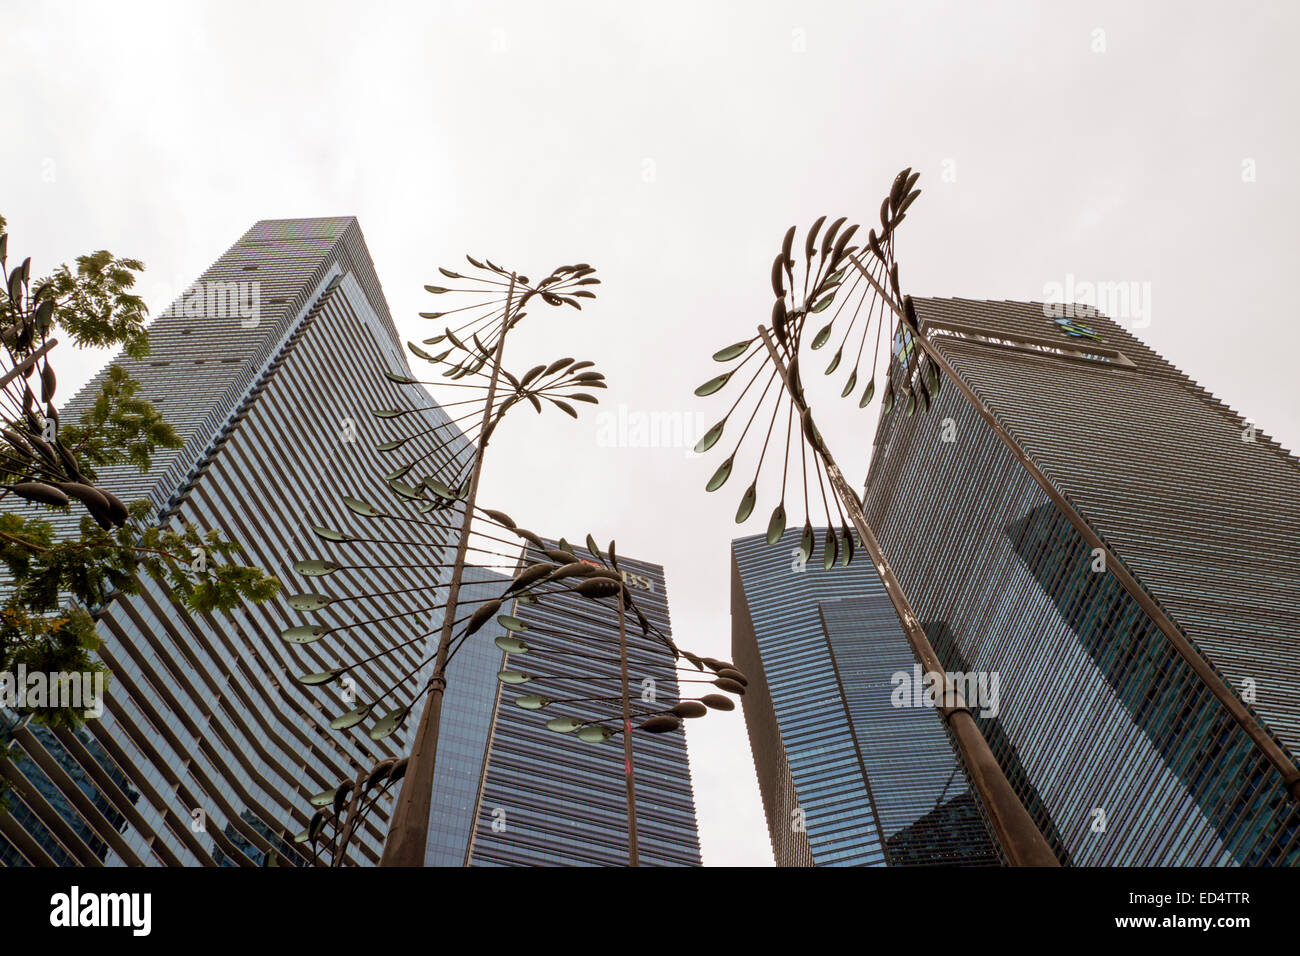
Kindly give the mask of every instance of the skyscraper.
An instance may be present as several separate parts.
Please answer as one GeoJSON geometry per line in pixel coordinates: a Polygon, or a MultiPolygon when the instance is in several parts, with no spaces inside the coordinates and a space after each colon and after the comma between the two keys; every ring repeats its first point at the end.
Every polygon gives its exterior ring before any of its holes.
{"type": "Polygon", "coordinates": [[[1300,861],[1300,786],[1289,795],[1300,733],[1300,462],[1109,318],[1078,307],[1070,317],[1040,303],[921,299],[915,302],[921,327],[991,414],[992,425],[954,382],[944,382],[928,413],[886,415],[879,426],[866,495],[866,515],[947,669],[1000,675],[998,715],[977,720],[1008,776],[1063,862],[1093,865],[1295,864],[1300,861]],[[1116,573],[1132,576],[1138,596],[1126,589],[1116,573]]]}
{"type": "MultiPolygon", "coordinates": [[[[615,704],[586,699],[618,693],[618,622],[600,612],[609,608],[574,595],[552,595],[533,605],[515,601],[509,612],[529,626],[524,636],[535,650],[522,654],[505,654],[492,640],[502,629],[480,631],[451,662],[425,862],[431,866],[620,866],[628,861],[622,738],[592,744],[546,729],[547,718],[563,715],[589,719],[617,708],[615,704]],[[553,705],[543,712],[516,707],[516,698],[535,694],[573,702],[553,705]],[[504,670],[523,670],[535,678],[524,685],[503,685],[496,676],[504,670]]],[[[683,732],[662,735],[633,734],[640,864],[687,867],[701,863],[692,787],[683,732]]],[[[635,711],[654,708],[643,699],[669,700],[679,692],[673,661],[666,649],[647,641],[632,640],[629,650],[629,678],[635,711]]],[[[665,633],[671,633],[663,567],[619,555],[619,565],[641,611],[665,633]]],[[[584,548],[569,545],[580,560],[593,560],[584,548]]]]}
{"type": "MultiPolygon", "coordinates": [[[[589,701],[553,705],[543,714],[513,705],[520,693],[567,699],[608,696],[618,693],[618,626],[616,617],[584,598],[570,594],[550,596],[535,604],[518,604],[513,613],[529,625],[528,642],[538,644],[538,653],[504,656],[500,668],[528,671],[534,679],[521,687],[500,685],[482,782],[476,828],[467,861],[472,866],[531,865],[625,865],[628,860],[622,737],[595,744],[546,729],[546,717],[562,714],[588,720],[617,708],[613,703],[589,701]]],[[[665,734],[633,733],[639,860],[642,865],[687,866],[700,864],[700,850],[684,732],[680,730],[665,734]]],[[[680,689],[671,655],[661,644],[637,638],[629,641],[629,683],[635,713],[671,707],[680,689]]],[[[620,555],[618,561],[626,585],[646,618],[666,634],[671,632],[663,567],[620,555]]],[[[572,547],[579,560],[593,560],[584,548],[572,547]]],[[[682,688],[684,696],[697,696],[696,686],[682,688]]],[[[629,620],[629,630],[640,635],[635,619],[629,620]]]]}
{"type": "Polygon", "coordinates": [[[922,706],[895,706],[895,674],[911,679],[913,658],[894,611],[870,562],[861,558],[845,568],[798,560],[801,530],[795,529],[770,548],[762,535],[732,541],[732,638],[734,663],[751,679],[743,706],[774,854],[778,866],[992,864],[999,860],[937,710],[922,706]]]}
{"type": "MultiPolygon", "coordinates": [[[[382,659],[358,671],[354,682],[305,689],[292,676],[333,667],[339,650],[321,643],[289,647],[278,635],[300,621],[281,600],[244,608],[232,617],[190,614],[163,586],[149,579],[139,596],[119,596],[100,615],[101,656],[112,672],[104,716],[76,732],[48,730],[4,714],[4,736],[17,744],[25,759],[1,765],[13,788],[10,813],[0,813],[0,856],[5,864],[73,864],[258,865],[273,852],[290,863],[302,859],[290,839],[307,822],[308,796],[386,757],[407,752],[407,730],[375,743],[361,730],[331,732],[327,721],[392,682],[394,664],[382,659]]],[[[219,530],[245,548],[245,561],[280,577],[287,593],[312,589],[291,568],[296,559],[332,555],[308,528],[348,525],[341,495],[386,502],[391,495],[376,472],[373,447],[386,438],[450,420],[438,407],[376,426],[372,408],[410,407],[410,395],[388,382],[379,370],[407,371],[397,334],[354,218],[260,221],[150,326],[150,356],[116,358],[184,439],[183,449],[159,452],[145,475],[125,467],[102,470],[102,483],[128,502],[145,496],[161,520],[219,530]]],[[[419,620],[420,597],[392,593],[323,611],[323,623],[401,613],[419,620]]],[[[372,585],[358,591],[383,592],[383,565],[415,561],[421,554],[399,545],[353,546],[344,560],[373,566],[353,572],[372,585]]],[[[362,863],[377,860],[387,825],[382,807],[357,839],[353,858],[362,863]]],[[[102,373],[66,405],[61,418],[75,421],[98,393],[102,373]]],[[[386,643],[386,635],[373,629],[360,635],[348,651],[362,658],[386,643]]],[[[396,524],[377,520],[367,526],[374,538],[402,539],[396,524]]],[[[414,571],[407,583],[433,585],[433,572],[414,571]]],[[[419,449],[438,455],[432,440],[416,436],[419,449]]]]}
{"type": "MultiPolygon", "coordinates": [[[[368,596],[314,612],[312,623],[350,625],[348,643],[285,644],[280,633],[304,621],[281,600],[245,607],[232,617],[191,614],[164,586],[148,579],[140,596],[118,596],[100,612],[101,657],[113,672],[103,715],[76,731],[52,730],[0,709],[0,743],[15,743],[23,759],[0,767],[10,785],[9,812],[0,812],[0,865],[254,865],[307,862],[292,838],[308,820],[308,798],[386,757],[406,755],[413,723],[375,743],[362,725],[343,733],[329,729],[329,720],[377,696],[426,653],[418,644],[351,671],[351,681],[305,688],[292,679],[391,647],[394,628],[414,636],[442,623],[427,594],[447,576],[428,566],[429,551],[402,544],[410,529],[393,519],[367,518],[366,537],[340,550],[311,528],[356,528],[343,495],[379,504],[394,500],[374,456],[377,444],[411,434],[404,448],[429,455],[449,473],[448,455],[462,461],[469,447],[441,407],[389,382],[382,372],[410,373],[356,220],[340,218],[259,222],[150,325],[150,356],[116,358],[184,439],[183,449],[159,452],[145,475],[128,468],[101,469],[100,482],[127,501],[148,497],[159,521],[216,529],[245,548],[245,561],[281,578],[286,595],[318,588],[294,570],[294,562],[319,556],[345,565],[329,577],[331,593],[368,596]],[[376,424],[373,409],[419,411],[376,424]]],[[[465,643],[449,666],[426,858],[431,865],[619,864],[626,861],[621,747],[586,743],[547,731],[540,715],[513,707],[497,679],[505,658],[492,639],[503,631],[493,622],[465,643]]],[[[698,864],[699,848],[684,737],[678,733],[637,738],[642,860],[648,864],[698,864]]],[[[556,641],[571,650],[608,653],[608,626],[584,616],[582,600],[558,598],[515,612],[539,625],[564,629],[556,641]]],[[[623,558],[646,616],[669,630],[662,568],[623,558]]],[[[370,815],[350,854],[354,863],[378,862],[392,799],[370,815]]],[[[667,652],[633,658],[635,680],[653,679],[663,695],[677,692],[667,652]]],[[[498,594],[505,578],[471,567],[461,593],[464,602],[498,594]]],[[[454,554],[453,512],[431,512],[420,531],[454,554]]],[[[64,421],[76,420],[98,394],[105,371],[60,410],[64,421]]],[[[50,520],[66,530],[79,516],[54,514],[50,520]]]]}
{"type": "MultiPolygon", "coordinates": [[[[1000,859],[959,758],[936,711],[926,703],[924,678],[899,624],[892,604],[885,593],[874,588],[870,594],[820,602],[818,610],[828,649],[881,836],[887,865],[996,865],[1000,859]]],[[[996,707],[996,694],[991,698],[972,695],[969,701],[974,706],[996,707]]]]}

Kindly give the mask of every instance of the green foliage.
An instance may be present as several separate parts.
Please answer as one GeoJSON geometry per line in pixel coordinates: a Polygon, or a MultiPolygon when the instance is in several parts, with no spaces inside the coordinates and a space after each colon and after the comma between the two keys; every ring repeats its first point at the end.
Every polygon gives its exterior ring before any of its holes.
{"type": "MultiPolygon", "coordinates": [[[[13,671],[23,664],[28,672],[63,673],[104,673],[107,681],[107,668],[93,656],[99,645],[93,617],[83,608],[72,606],[57,612],[40,613],[24,606],[18,598],[10,597],[0,609],[0,670],[13,671]]],[[[46,707],[32,710],[35,720],[56,727],[77,727],[83,719],[81,709],[46,707]]]]}
{"type": "MultiPolygon", "coordinates": [[[[127,506],[128,517],[103,527],[83,511],[77,534],[59,538],[53,525],[39,514],[46,506],[33,504],[0,513],[0,566],[7,572],[0,612],[0,672],[25,665],[29,672],[101,672],[94,614],[117,594],[139,594],[145,576],[161,582],[194,613],[230,612],[247,602],[264,602],[279,592],[279,580],[241,562],[241,549],[218,532],[154,525],[151,504],[144,499],[127,506]]],[[[128,464],[147,471],[158,448],[178,449],[184,442],[153,405],[138,394],[139,386],[120,366],[111,366],[97,397],[78,423],[60,423],[54,443],[38,447],[42,421],[29,408],[24,417],[1,421],[17,438],[0,467],[0,496],[5,499],[31,460],[44,481],[57,483],[62,472],[77,481],[95,481],[97,468],[128,464]],[[54,453],[75,455],[71,464],[54,453]]],[[[29,301],[9,301],[7,287],[0,281],[0,315],[32,316],[41,304],[78,347],[122,346],[129,356],[148,355],[144,303],[130,291],[143,264],[101,251],[77,258],[75,270],[62,265],[51,277],[33,284],[29,301]]],[[[49,707],[32,711],[34,719],[53,726],[77,727],[84,719],[81,710],[49,707]]],[[[0,762],[14,754],[0,733],[0,762]]],[[[0,236],[6,221],[0,215],[0,236]]]]}
{"type": "Polygon", "coordinates": [[[131,463],[144,473],[150,467],[153,451],[158,448],[174,449],[182,447],[183,441],[152,403],[137,395],[139,386],[120,366],[114,365],[109,368],[93,406],[84,413],[79,424],[65,423],[60,430],[60,441],[77,455],[83,473],[93,481],[97,476],[97,466],[131,463]]]}
{"type": "Polygon", "coordinates": [[[79,347],[106,347],[120,344],[132,358],[143,358],[149,351],[145,320],[148,312],[141,297],[130,292],[134,285],[136,274],[145,268],[139,260],[115,257],[105,249],[77,258],[75,271],[62,264],[50,278],[35,282],[33,295],[36,302],[52,296],[56,303],[54,321],[69,333],[79,347]]]}
{"type": "MultiPolygon", "coordinates": [[[[76,258],[75,269],[65,264],[58,267],[53,274],[32,283],[32,305],[48,300],[54,303],[53,319],[56,326],[62,327],[79,347],[109,347],[119,345],[133,358],[142,358],[149,353],[145,323],[148,311],[141,297],[133,293],[137,273],[144,271],[144,263],[135,259],[115,257],[105,249],[76,258]]],[[[0,310],[8,306],[8,289],[0,281],[0,310]]],[[[4,233],[6,221],[0,214],[0,234],[4,233]]]]}
{"type": "MultiPolygon", "coordinates": [[[[187,527],[179,530],[145,523],[152,505],[144,499],[131,505],[131,520],[120,528],[102,529],[89,517],[82,517],[79,536],[59,540],[48,520],[7,512],[0,513],[0,559],[8,573],[12,589],[0,612],[0,670],[9,670],[22,663],[31,671],[93,671],[102,669],[92,654],[98,647],[93,617],[86,611],[104,605],[116,594],[137,594],[146,575],[164,584],[194,613],[231,612],[247,601],[260,603],[277,595],[281,582],[257,568],[237,563],[242,550],[216,532],[187,527]]],[[[75,711],[50,709],[37,712],[37,719],[56,725],[78,725],[80,718],[75,711]]]]}
{"type": "Polygon", "coordinates": [[[151,504],[144,499],[131,505],[132,519],[120,528],[102,529],[90,517],[82,517],[79,537],[57,539],[49,521],[9,512],[0,513],[0,557],[12,581],[11,601],[35,613],[59,613],[68,595],[80,605],[93,608],[107,603],[114,593],[139,594],[141,576],[148,576],[164,583],[195,613],[232,612],[246,599],[260,603],[278,594],[279,582],[258,569],[236,564],[242,550],[215,531],[203,532],[191,525],[179,530],[146,523],[151,504]]]}

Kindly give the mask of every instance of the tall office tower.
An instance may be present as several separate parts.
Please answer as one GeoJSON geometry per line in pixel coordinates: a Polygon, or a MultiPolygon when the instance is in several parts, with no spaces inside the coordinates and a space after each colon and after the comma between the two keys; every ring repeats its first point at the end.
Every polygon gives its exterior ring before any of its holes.
{"type": "MultiPolygon", "coordinates": [[[[507,633],[494,619],[461,644],[447,667],[447,683],[440,720],[440,730],[424,862],[426,866],[462,866],[466,863],[477,814],[484,767],[494,727],[503,651],[493,641],[507,633]]],[[[481,568],[467,567],[460,594],[464,608],[501,596],[512,577],[481,568]]]]}
{"type": "MultiPolygon", "coordinates": [[[[545,596],[537,603],[515,602],[510,613],[527,623],[523,636],[534,650],[523,654],[504,654],[487,635],[465,644],[450,669],[448,708],[456,713],[455,771],[444,762],[449,740],[445,727],[440,737],[439,776],[447,766],[448,783],[435,780],[431,829],[426,857],[427,865],[516,866],[621,866],[629,862],[622,737],[595,744],[546,729],[547,719],[561,715],[589,719],[618,710],[613,701],[593,702],[588,698],[616,695],[619,689],[618,626],[611,601],[595,602],[570,594],[545,596]],[[538,694],[560,701],[543,711],[521,709],[515,699],[538,694]],[[503,670],[527,671],[534,678],[524,685],[501,685],[496,675],[503,670]],[[465,815],[469,793],[475,798],[470,816],[465,815]]],[[[684,734],[678,731],[667,734],[633,734],[640,865],[699,866],[701,856],[684,734]]],[[[662,644],[642,638],[635,617],[629,617],[629,677],[635,713],[669,707],[679,691],[672,657],[662,644]]],[[[640,610],[665,633],[671,633],[663,567],[619,555],[619,566],[640,610]]],[[[585,548],[572,548],[580,560],[593,560],[585,548]]],[[[700,685],[687,685],[683,692],[694,697],[700,685]]]]}
{"type": "Polygon", "coordinates": [[[862,556],[846,568],[799,561],[799,530],[791,530],[773,547],[760,535],[732,542],[732,640],[734,661],[750,680],[743,707],[777,866],[847,865],[993,865],[999,858],[938,713],[909,691],[900,697],[899,688],[915,679],[912,653],[872,564],[862,556]]]}
{"type": "MultiPolygon", "coordinates": [[[[117,359],[185,440],[179,451],[159,453],[145,475],[125,468],[103,469],[101,483],[127,501],[148,497],[161,521],[219,530],[245,548],[245,561],[280,577],[286,594],[316,589],[291,569],[296,560],[320,556],[369,568],[340,571],[329,579],[331,592],[380,594],[319,613],[326,626],[399,614],[408,625],[435,625],[418,593],[396,593],[382,566],[427,561],[426,553],[401,544],[351,545],[341,554],[309,528],[356,528],[358,519],[340,503],[344,495],[398,508],[374,458],[377,443],[449,422],[437,407],[377,423],[374,408],[423,408],[431,404],[390,383],[379,370],[408,373],[396,331],[354,218],[260,221],[150,326],[150,356],[117,359]]],[[[423,658],[415,649],[361,668],[350,682],[305,689],[291,678],[369,655],[392,639],[381,625],[348,629],[349,640],[289,646],[279,632],[307,620],[279,599],[226,616],[191,615],[167,590],[150,579],[139,596],[118,596],[100,615],[101,656],[112,672],[104,716],[76,732],[48,729],[3,713],[2,738],[16,743],[24,759],[0,765],[11,785],[10,812],[0,814],[0,860],[5,864],[77,864],[258,865],[275,852],[283,863],[302,861],[291,839],[307,820],[307,798],[387,756],[406,754],[410,727],[376,744],[361,726],[345,733],[330,731],[328,720],[379,694],[407,666],[423,658]]],[[[360,834],[352,856],[357,863],[377,861],[388,819],[382,806],[360,834]]],[[[368,537],[400,541],[409,536],[403,523],[371,518],[363,528],[368,537]]],[[[99,392],[102,373],[60,412],[64,421],[76,420],[99,392]]],[[[404,587],[435,584],[432,572],[402,571],[404,587]]],[[[427,436],[407,444],[446,462],[427,436]]]]}
{"type": "Polygon", "coordinates": [[[1088,865],[1300,864],[1300,813],[1283,780],[1300,749],[1300,462],[1113,321],[1086,309],[1054,319],[1042,303],[916,300],[922,334],[935,344],[1015,446],[1011,451],[954,381],[944,381],[930,411],[886,416],[879,426],[866,497],[866,514],[947,670],[1000,675],[1000,704],[996,716],[976,718],[1013,785],[1063,862],[1088,865]],[[1132,575],[1140,601],[1115,573],[1132,575]],[[1031,468],[1043,474],[1050,492],[1033,479],[1031,468]],[[1109,564],[1102,541],[1120,560],[1109,564]]]}

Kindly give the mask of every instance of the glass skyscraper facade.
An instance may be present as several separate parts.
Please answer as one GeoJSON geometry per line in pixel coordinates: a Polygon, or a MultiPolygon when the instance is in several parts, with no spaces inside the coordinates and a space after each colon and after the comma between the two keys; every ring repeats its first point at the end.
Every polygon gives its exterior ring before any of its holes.
{"type": "Polygon", "coordinates": [[[751,679],[743,706],[774,854],[778,866],[992,864],[999,860],[938,712],[929,707],[893,706],[894,675],[912,675],[910,648],[870,561],[860,558],[845,568],[798,561],[800,530],[795,529],[770,548],[762,535],[732,542],[732,630],[734,663],[751,679]]]}
{"type": "MultiPolygon", "coordinates": [[[[339,659],[329,641],[290,647],[279,632],[305,621],[279,598],[229,615],[193,615],[163,586],[149,579],[138,596],[119,596],[99,612],[100,655],[112,674],[103,716],[77,731],[47,728],[0,713],[0,739],[15,744],[22,759],[0,764],[10,786],[9,812],[0,812],[0,862],[6,865],[261,865],[274,856],[281,862],[302,862],[291,835],[303,829],[311,810],[307,798],[385,757],[405,754],[409,727],[377,743],[360,727],[345,733],[330,731],[328,721],[392,681],[400,668],[421,659],[413,648],[356,670],[353,683],[305,689],[292,676],[327,669],[339,659]]],[[[373,565],[411,563],[427,554],[402,545],[354,545],[337,554],[309,526],[350,527],[354,519],[339,500],[346,495],[385,504],[393,497],[375,466],[373,447],[382,441],[450,421],[438,407],[378,425],[372,408],[412,407],[410,394],[387,381],[379,370],[410,371],[355,219],[260,221],[150,325],[150,354],[142,359],[116,357],[184,440],[182,449],[159,452],[146,474],[124,467],[101,469],[101,483],[126,501],[147,497],[160,521],[218,530],[245,548],[244,560],[281,578],[286,594],[314,589],[293,571],[294,561],[315,556],[373,565]]],[[[363,599],[320,612],[321,624],[407,612],[417,621],[423,599],[413,593],[363,599]]],[[[352,858],[361,864],[377,861],[387,824],[387,807],[380,807],[356,840],[352,858]]],[[[341,593],[390,591],[381,569],[337,573],[330,586],[341,593]]],[[[364,657],[390,640],[383,630],[352,630],[348,653],[364,657]]],[[[103,372],[61,410],[63,421],[76,420],[98,392],[103,372]]],[[[366,526],[375,538],[403,539],[401,525],[379,519],[366,526]]],[[[429,438],[416,436],[410,444],[445,460],[429,438]]],[[[436,584],[433,571],[417,573],[407,584],[436,584]]],[[[433,540],[450,539],[450,533],[435,527],[433,540]]]]}
{"type": "Polygon", "coordinates": [[[1300,861],[1300,816],[1283,774],[1214,691],[1228,689],[1294,767],[1300,728],[1300,462],[1114,322],[1090,311],[1065,328],[1043,304],[922,299],[915,302],[923,333],[934,342],[1016,446],[1010,450],[954,382],[943,383],[930,411],[882,417],[866,493],[866,514],[946,668],[999,674],[1001,703],[996,717],[976,718],[1013,785],[1063,862],[1085,865],[1293,865],[1300,861]],[[1071,510],[1108,547],[1176,630],[1173,639],[1119,581],[1073,520],[1071,510]],[[1023,462],[1043,473],[1053,493],[1036,483],[1023,462]],[[1213,669],[1208,679],[1192,665],[1203,662],[1213,669]]]}
{"type": "MultiPolygon", "coordinates": [[[[48,728],[0,709],[0,744],[14,744],[21,759],[0,764],[9,791],[7,812],[0,810],[0,865],[263,865],[307,862],[292,839],[311,815],[309,797],[387,757],[406,755],[415,720],[381,742],[369,740],[367,722],[340,733],[328,721],[389,686],[427,655],[416,644],[351,671],[351,681],[305,688],[292,679],[391,647],[395,628],[411,636],[440,627],[441,615],[423,609],[448,572],[429,568],[429,551],[401,543],[411,531],[395,519],[366,519],[366,541],[338,545],[319,538],[311,526],[356,531],[358,519],[341,502],[345,494],[377,505],[402,507],[385,483],[375,446],[410,435],[405,447],[452,472],[469,450],[445,412],[426,397],[388,382],[382,370],[408,376],[409,368],[356,220],[340,218],[259,222],[150,325],[150,354],[142,359],[115,357],[185,441],[178,451],[161,450],[145,474],[126,467],[101,469],[100,483],[125,500],[150,499],[157,521],[216,529],[245,548],[243,560],[281,578],[285,594],[324,589],[337,596],[369,595],[304,616],[279,599],[242,608],[232,616],[191,614],[163,585],[147,579],[139,596],[120,595],[99,611],[100,656],[112,672],[103,716],[74,731],[48,728]],[[285,628],[304,623],[347,626],[347,639],[289,646],[279,636],[285,628]],[[346,566],[325,579],[299,576],[293,563],[308,557],[334,560],[346,566]],[[377,421],[371,411],[396,407],[413,413],[377,421]]],[[[617,864],[626,861],[621,747],[589,744],[544,730],[544,717],[512,706],[496,678],[504,662],[493,621],[462,646],[449,666],[426,858],[429,865],[617,864]]],[[[648,864],[699,864],[699,848],[684,738],[637,734],[642,860],[648,864]]],[[[585,601],[562,599],[515,613],[565,630],[558,641],[574,649],[609,653],[607,625],[583,616],[585,601]]],[[[644,612],[666,631],[669,626],[662,568],[628,559],[645,589],[637,592],[644,612]]],[[[349,855],[361,866],[379,861],[392,797],[370,814],[349,855]]],[[[633,658],[635,680],[655,679],[664,693],[676,693],[669,656],[648,651],[633,658]]],[[[459,514],[449,511],[424,515],[422,532],[452,559],[459,514]]],[[[462,593],[465,601],[499,594],[505,578],[470,568],[462,593]]],[[[63,420],[76,420],[98,393],[105,371],[60,409],[63,420]]],[[[11,504],[70,529],[80,518],[11,504]]]]}
{"type": "MultiPolygon", "coordinates": [[[[506,632],[494,619],[462,644],[448,665],[442,712],[425,858],[425,866],[464,866],[478,810],[480,792],[494,724],[503,653],[493,640],[506,632]]],[[[465,608],[477,606],[476,602],[498,598],[508,585],[510,578],[482,569],[467,566],[460,594],[465,608]]],[[[418,707],[411,719],[418,719],[418,707]]]]}
{"type": "MultiPolygon", "coordinates": [[[[618,693],[618,626],[609,601],[594,603],[574,594],[555,594],[535,603],[513,602],[509,612],[529,626],[523,636],[536,650],[523,654],[505,654],[481,631],[451,663],[426,864],[445,866],[622,866],[629,862],[622,737],[595,744],[546,729],[547,719],[561,715],[589,719],[617,710],[617,703],[585,700],[553,705],[544,711],[526,710],[513,704],[518,696],[540,694],[557,699],[607,697],[618,693]],[[526,685],[503,685],[496,678],[501,670],[522,670],[534,676],[526,685]],[[455,747],[456,770],[445,763],[448,745],[455,747]],[[454,712],[454,740],[449,740],[448,714],[454,712]]],[[[633,733],[639,862],[645,866],[699,866],[699,840],[684,732],[663,734],[633,733]]],[[[629,678],[635,713],[669,707],[679,691],[673,659],[664,645],[642,638],[636,619],[629,614],[629,678]]],[[[665,633],[671,633],[664,573],[660,566],[619,555],[619,566],[640,610],[665,633]]],[[[584,548],[570,546],[580,560],[593,560],[584,548]]],[[[696,685],[684,685],[687,696],[697,693],[696,685]]]]}
{"type": "Polygon", "coordinates": [[[975,796],[968,786],[963,766],[936,711],[924,704],[922,675],[900,627],[892,603],[884,592],[820,602],[818,607],[825,638],[883,844],[887,865],[997,865],[1000,861],[975,796]]]}

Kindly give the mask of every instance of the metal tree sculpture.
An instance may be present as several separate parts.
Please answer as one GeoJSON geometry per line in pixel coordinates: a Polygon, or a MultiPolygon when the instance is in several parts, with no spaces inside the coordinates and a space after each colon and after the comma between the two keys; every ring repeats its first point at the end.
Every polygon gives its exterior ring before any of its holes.
{"type": "Polygon", "coordinates": [[[520,603],[533,604],[560,594],[572,594],[592,602],[599,617],[584,619],[593,625],[617,620],[618,656],[594,655],[557,645],[567,634],[553,628],[527,623],[512,614],[497,617],[508,633],[495,639],[509,660],[513,654],[548,663],[540,670],[505,669],[497,676],[504,685],[547,689],[548,693],[530,693],[514,698],[515,705],[534,712],[558,707],[578,713],[553,715],[545,724],[549,730],[595,744],[622,735],[626,801],[629,866],[639,865],[632,733],[640,731],[659,735],[680,730],[683,720],[705,716],[709,709],[732,711],[735,703],[723,694],[709,693],[697,698],[680,696],[634,709],[629,686],[629,644],[636,641],[668,650],[675,662],[685,657],[700,673],[707,667],[717,675],[712,678],[675,678],[680,683],[706,683],[742,697],[749,680],[730,663],[683,651],[637,607],[619,564],[613,540],[603,554],[590,534],[585,547],[594,560],[582,559],[562,538],[555,549],[530,539],[522,568],[511,588],[520,603]],[[586,686],[618,681],[618,693],[587,694],[573,691],[572,685],[586,686]],[[619,676],[586,672],[590,665],[619,665],[619,676]],[[628,615],[635,617],[638,628],[629,634],[628,615]]]}
{"type": "MultiPolygon", "coordinates": [[[[446,598],[412,611],[337,626],[303,625],[287,629],[280,636],[289,643],[312,643],[334,632],[389,622],[415,614],[442,612],[435,651],[375,696],[332,720],[331,727],[343,731],[379,714],[368,733],[372,739],[382,739],[399,728],[422,698],[425,702],[409,759],[396,778],[393,771],[352,782],[348,800],[334,801],[348,781],[314,799],[322,808],[298,841],[320,843],[331,826],[335,835],[329,846],[332,862],[339,863],[360,821],[400,778],[401,786],[381,864],[421,866],[424,855],[447,666],[457,649],[497,613],[505,595],[466,602],[460,595],[466,565],[503,558],[513,563],[517,555],[501,551],[503,531],[540,544],[541,539],[520,528],[502,512],[479,508],[476,501],[484,457],[491,436],[510,409],[528,404],[540,413],[548,403],[577,418],[576,402],[597,403],[590,391],[605,387],[604,375],[591,369],[593,363],[565,357],[514,375],[502,365],[507,334],[524,316],[524,308],[534,297],[551,306],[581,307],[580,299],[593,298],[594,269],[586,264],[562,266],[534,285],[525,276],[467,257],[477,273],[471,277],[442,268],[443,276],[462,283],[461,287],[425,286],[431,294],[465,293],[475,297],[469,306],[420,314],[434,320],[457,314],[460,324],[422,342],[426,346],[446,346],[437,355],[409,342],[410,352],[428,363],[445,368],[438,383],[386,371],[387,379],[401,386],[442,385],[470,390],[472,397],[435,407],[459,409],[456,417],[378,446],[377,452],[398,458],[401,464],[384,478],[399,503],[395,512],[349,496],[342,502],[356,518],[395,521],[413,526],[417,534],[406,540],[377,539],[351,530],[312,528],[319,538],[344,547],[352,543],[399,545],[424,550],[430,557],[421,564],[383,565],[386,569],[451,569],[446,598]],[[461,518],[454,560],[442,561],[444,545],[424,529],[444,530],[432,512],[447,512],[453,521],[458,510],[461,518]],[[423,436],[433,441],[433,450],[402,458],[413,439],[423,436]],[[433,675],[421,684],[420,676],[430,664],[433,675]],[[456,425],[471,420],[462,436],[456,425]]],[[[397,639],[379,653],[297,678],[301,684],[318,686],[340,680],[348,671],[417,644],[434,635],[428,632],[397,639]]],[[[417,587],[388,592],[335,596],[312,592],[288,597],[296,610],[312,612],[344,601],[424,590],[417,587]]],[[[323,576],[346,568],[372,567],[316,558],[298,562],[294,568],[305,576],[323,576]]],[[[386,420],[433,409],[428,406],[409,409],[377,409],[374,415],[386,420]]],[[[531,582],[504,582],[517,591],[531,582]]]]}
{"type": "MultiPolygon", "coordinates": [[[[0,338],[7,367],[0,375],[0,392],[4,406],[0,414],[8,422],[0,432],[0,500],[10,494],[26,500],[63,508],[78,500],[102,528],[122,527],[130,517],[124,503],[109,491],[93,486],[82,472],[75,453],[60,442],[58,431],[59,415],[53,403],[57,380],[48,356],[59,341],[49,336],[54,326],[56,298],[48,282],[30,289],[31,259],[27,258],[10,272],[0,296],[0,338]],[[40,392],[39,400],[32,386],[34,380],[40,392]]],[[[0,275],[7,269],[8,233],[0,235],[0,275]]]]}
{"type": "Polygon", "coordinates": [[[802,498],[804,522],[799,551],[806,562],[816,547],[811,515],[818,510],[825,516],[827,531],[822,546],[824,568],[850,563],[855,552],[851,524],[873,561],[919,664],[944,679],[937,703],[1000,845],[1012,865],[1058,865],[1057,858],[1015,793],[975,723],[969,707],[945,671],[863,514],[861,502],[842,474],[814,422],[802,379],[803,358],[838,341],[824,374],[849,369],[840,397],[855,395],[862,377],[866,379],[857,404],[865,408],[880,391],[883,412],[928,410],[945,374],[951,374],[920,333],[909,300],[902,296],[895,253],[896,231],[920,191],[913,188],[919,175],[907,169],[899,173],[880,208],[880,233],[871,228],[861,245],[851,244],[860,229],[840,217],[822,232],[826,217],[819,218],[808,231],[801,250],[795,247],[796,227],[789,228],[771,268],[771,282],[775,299],[769,327],[760,325],[755,336],[715,352],[718,363],[740,363],[696,389],[700,397],[719,392],[758,355],[755,370],[725,416],[702,437],[695,450],[702,453],[717,444],[748,395],[754,403],[734,448],[707,483],[707,491],[719,490],[731,475],[739,449],[764,409],[771,409],[753,479],[743,494],[736,516],[737,524],[748,519],[757,505],[759,476],[770,452],[778,451],[781,463],[780,498],[768,522],[767,542],[775,545],[786,531],[789,477],[796,474],[795,499],[802,498]],[[765,382],[753,401],[753,386],[762,378],[765,382]]]}

